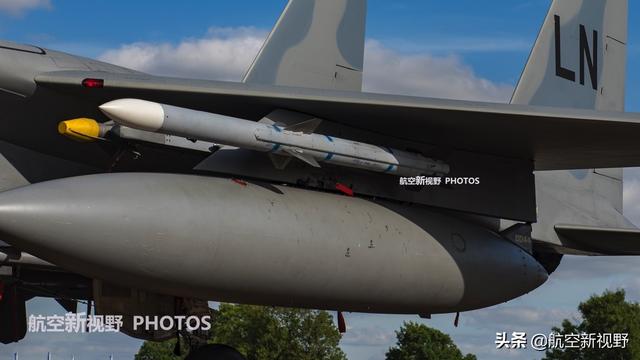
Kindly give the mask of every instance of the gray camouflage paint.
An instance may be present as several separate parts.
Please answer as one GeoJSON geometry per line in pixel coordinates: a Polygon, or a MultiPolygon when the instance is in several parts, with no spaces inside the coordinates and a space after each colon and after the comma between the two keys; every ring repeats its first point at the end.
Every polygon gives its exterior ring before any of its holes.
{"type": "MultiPolygon", "coordinates": [[[[513,97],[512,104],[519,104],[581,108],[603,111],[624,111],[627,24],[628,2],[624,0],[583,1],[578,0],[565,0],[553,2],[513,97]],[[592,29],[598,32],[598,87],[595,91],[590,85],[589,72],[585,70],[585,84],[581,85],[579,80],[580,58],[580,25],[584,25],[590,49],[593,51],[592,29]],[[555,16],[560,16],[561,66],[575,72],[576,81],[570,81],[556,74],[555,16]]],[[[617,228],[635,228],[622,214],[622,169],[581,169],[583,170],[535,172],[538,210],[538,222],[533,225],[533,238],[556,245],[563,245],[564,239],[557,234],[554,228],[555,224],[575,224],[617,228]]]]}
{"type": "Polygon", "coordinates": [[[40,183],[0,194],[0,235],[19,247],[76,272],[121,284],[173,295],[244,303],[367,312],[425,314],[463,311],[497,304],[531,291],[547,280],[548,273],[532,256],[518,246],[483,227],[432,210],[286,187],[251,183],[242,184],[226,179],[186,175],[123,173],[85,176],[40,183]]]}
{"type": "Polygon", "coordinates": [[[249,83],[357,91],[361,91],[364,50],[366,0],[309,0],[289,2],[261,50],[244,77],[244,82],[249,83]]]}
{"type": "MultiPolygon", "coordinates": [[[[457,311],[491,305],[521,295],[545,281],[547,273],[532,256],[497,233],[493,219],[453,213],[424,206],[373,201],[287,187],[242,185],[223,179],[182,175],[140,174],[103,174],[31,185],[0,194],[0,231],[13,243],[45,259],[83,274],[179,296],[198,296],[228,301],[380,312],[420,313],[457,311]]],[[[368,111],[365,124],[335,116],[343,131],[358,126],[390,136],[424,141],[427,135],[418,130],[427,125],[447,130],[437,134],[452,146],[464,140],[469,152],[492,152],[479,147],[474,123],[500,131],[496,118],[519,120],[510,136],[483,143],[528,143],[520,138],[511,139],[518,129],[532,129],[562,122],[581,125],[613,119],[632,129],[638,118],[626,115],[426,99],[333,91],[328,89],[360,90],[365,1],[292,1],[246,76],[246,85],[153,77],[106,64],[51,51],[46,55],[28,51],[0,49],[0,61],[16,66],[0,66],[0,100],[10,121],[0,122],[2,139],[96,166],[106,159],[101,147],[73,144],[53,134],[54,124],[71,116],[101,117],[96,107],[113,84],[119,84],[116,94],[138,93],[157,101],[172,100],[183,106],[202,98],[208,106],[229,104],[236,110],[267,114],[279,106],[318,116],[329,109],[351,115],[368,111]],[[78,89],[78,76],[95,75],[99,69],[108,87],[101,93],[78,89]],[[402,134],[382,131],[391,111],[397,117],[419,119],[402,134]],[[266,85],[283,85],[321,89],[314,91],[266,85]],[[40,73],[74,69],[84,73],[40,73]],[[319,53],[318,48],[328,43],[332,51],[319,53]],[[433,118],[443,118],[444,123],[428,123],[433,118]],[[459,129],[450,132],[444,121],[459,129]],[[464,135],[464,123],[473,136],[464,135]]],[[[582,180],[565,171],[549,177],[539,172],[537,184],[540,222],[534,225],[534,239],[560,244],[552,225],[562,222],[620,227],[628,224],[616,209],[620,194],[615,171],[601,176],[589,171],[582,180]]],[[[553,84],[542,84],[539,71],[526,71],[513,102],[564,105],[588,101],[570,91],[559,93],[553,84]],[[553,103],[535,95],[545,92],[566,103],[553,103]],[[535,91],[523,95],[530,85],[535,91]]],[[[574,0],[554,1],[554,10],[580,13],[587,20],[598,18],[597,8],[581,8],[594,2],[574,0]]],[[[613,18],[626,13],[626,1],[607,1],[604,23],[616,35],[626,24],[613,18]]],[[[613,90],[622,88],[624,76],[609,71],[623,53],[615,52],[604,57],[602,78],[613,90]]],[[[549,46],[534,51],[528,69],[547,69],[549,46]]],[[[21,173],[31,158],[21,155],[11,161],[21,173]]],[[[180,161],[158,156],[161,171],[170,171],[169,165],[180,161]]],[[[49,177],[77,175],[71,169],[49,177]]],[[[45,162],[44,169],[53,172],[57,169],[45,162]]],[[[530,159],[538,153],[517,153],[530,159]]],[[[26,179],[45,180],[42,174],[26,179]]],[[[538,143],[550,148],[559,143],[538,143]]],[[[574,13],[559,14],[569,20],[574,13]]],[[[612,104],[621,99],[611,96],[612,104]]]]}

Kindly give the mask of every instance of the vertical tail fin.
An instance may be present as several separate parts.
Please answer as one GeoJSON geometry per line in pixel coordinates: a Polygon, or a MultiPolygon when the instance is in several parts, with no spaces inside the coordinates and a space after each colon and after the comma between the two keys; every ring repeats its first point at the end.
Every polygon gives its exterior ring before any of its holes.
{"type": "Polygon", "coordinates": [[[551,106],[570,107],[611,111],[624,111],[628,0],[554,0],[512,99],[512,103],[551,106]]]}
{"type": "MultiPolygon", "coordinates": [[[[592,109],[602,111],[624,111],[627,36],[628,0],[554,0],[537,39],[518,85],[513,95],[512,103],[573,108],[592,109]]],[[[618,227],[625,225],[626,221],[622,215],[622,169],[589,169],[581,170],[536,172],[536,191],[539,213],[538,223],[533,226],[533,237],[539,240],[558,244],[562,243],[553,228],[558,223],[618,227]]]]}
{"type": "Polygon", "coordinates": [[[366,8],[366,0],[290,0],[288,4],[244,78],[244,82],[289,86],[360,91],[362,86],[366,8]]]}

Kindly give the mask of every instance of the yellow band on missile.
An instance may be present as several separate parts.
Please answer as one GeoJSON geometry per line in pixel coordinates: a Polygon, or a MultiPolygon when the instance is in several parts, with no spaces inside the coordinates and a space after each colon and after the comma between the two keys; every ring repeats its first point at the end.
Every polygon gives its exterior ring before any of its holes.
{"type": "Polygon", "coordinates": [[[58,131],[60,134],[77,141],[86,142],[95,141],[100,135],[100,126],[97,121],[87,118],[80,118],[63,121],[58,124],[58,131]]]}

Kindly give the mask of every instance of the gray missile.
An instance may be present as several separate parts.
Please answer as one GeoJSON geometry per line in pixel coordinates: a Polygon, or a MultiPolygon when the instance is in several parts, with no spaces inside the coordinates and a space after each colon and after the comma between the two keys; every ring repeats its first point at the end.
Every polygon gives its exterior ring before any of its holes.
{"type": "Polygon", "coordinates": [[[433,210],[280,186],[242,184],[226,179],[187,175],[121,173],[95,175],[44,182],[0,193],[0,238],[43,259],[88,277],[162,294],[230,302],[366,312],[421,314],[456,312],[497,304],[531,291],[547,279],[548,273],[529,253],[497,234],[477,225],[433,210]]]}
{"type": "Polygon", "coordinates": [[[449,173],[449,165],[426,157],[420,154],[389,148],[313,133],[320,120],[316,119],[287,127],[282,127],[272,123],[258,122],[135,99],[120,99],[103,104],[99,109],[111,119],[122,125],[142,130],[186,137],[230,146],[297,158],[315,167],[319,167],[319,161],[337,165],[405,176],[426,175],[444,175],[449,173]]]}

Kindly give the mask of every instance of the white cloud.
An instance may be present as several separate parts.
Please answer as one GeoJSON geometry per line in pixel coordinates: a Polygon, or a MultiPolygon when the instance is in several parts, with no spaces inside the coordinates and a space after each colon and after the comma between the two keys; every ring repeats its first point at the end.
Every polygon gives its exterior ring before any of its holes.
{"type": "Polygon", "coordinates": [[[579,318],[579,314],[574,310],[550,308],[541,308],[529,306],[512,306],[500,305],[492,307],[473,311],[464,314],[462,325],[467,325],[479,328],[504,331],[507,329],[527,330],[532,329],[540,331],[544,330],[550,331],[553,326],[559,326],[562,320],[567,318],[574,322],[579,318]]]}
{"type": "Polygon", "coordinates": [[[457,53],[455,54],[468,53],[482,53],[505,52],[527,52],[531,50],[532,40],[521,38],[511,38],[499,36],[486,37],[468,36],[434,36],[427,38],[423,38],[420,43],[398,39],[385,40],[385,42],[392,42],[395,49],[400,49],[404,52],[419,53],[444,54],[457,53]]]}
{"type": "Polygon", "coordinates": [[[222,80],[233,80],[238,81],[242,76],[259,50],[265,38],[267,33],[264,31],[249,27],[240,28],[211,28],[205,37],[198,39],[187,39],[176,45],[168,43],[153,44],[147,43],[136,43],[124,45],[118,49],[110,50],[100,56],[101,60],[141,71],[160,75],[222,80]]]}
{"type": "Polygon", "coordinates": [[[366,326],[364,327],[348,328],[341,341],[341,345],[366,346],[380,346],[389,347],[395,342],[396,336],[395,331],[390,331],[379,326],[366,326]]]}
{"type": "Polygon", "coordinates": [[[51,4],[50,0],[0,0],[0,12],[8,13],[13,16],[19,16],[23,14],[27,11],[37,9],[47,9],[51,8],[51,4]]]}
{"type": "Polygon", "coordinates": [[[388,48],[378,41],[372,40],[367,42],[365,61],[364,87],[367,91],[391,93],[406,95],[503,102],[507,102],[514,88],[509,85],[497,84],[489,80],[478,77],[469,66],[465,65],[459,57],[451,55],[447,56],[433,56],[428,54],[412,55],[403,54],[388,48]]]}
{"type": "Polygon", "coordinates": [[[626,294],[626,300],[636,302],[640,301],[640,279],[635,276],[627,276],[623,277],[616,277],[614,281],[608,286],[608,290],[613,291],[620,289],[624,289],[626,294]]]}
{"type": "MultiPolygon", "coordinates": [[[[212,28],[202,39],[187,39],[178,44],[163,43],[159,44],[141,43],[128,44],[116,49],[105,52],[99,59],[152,74],[223,80],[240,80],[242,76],[259,50],[268,32],[252,28],[212,28]]],[[[364,84],[365,91],[411,95],[504,102],[508,100],[513,88],[509,85],[497,84],[479,77],[456,56],[434,56],[426,54],[416,55],[407,55],[390,49],[380,42],[371,39],[366,45],[364,84]]]]}

